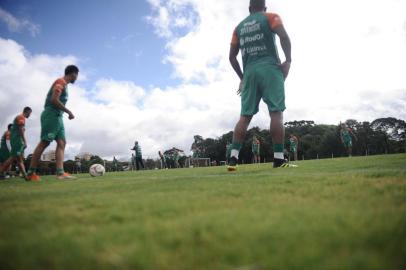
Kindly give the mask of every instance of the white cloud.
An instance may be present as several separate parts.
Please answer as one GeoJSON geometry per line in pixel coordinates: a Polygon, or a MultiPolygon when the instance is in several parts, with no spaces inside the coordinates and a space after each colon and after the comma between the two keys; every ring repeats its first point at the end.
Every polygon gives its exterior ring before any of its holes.
{"type": "MultiPolygon", "coordinates": [[[[205,85],[186,84],[175,88],[146,90],[138,86],[134,82],[116,81],[112,79],[101,78],[96,81],[91,89],[86,89],[80,86],[80,81],[75,85],[69,87],[69,100],[67,105],[77,117],[70,122],[65,115],[65,124],[68,143],[66,153],[69,158],[80,152],[91,152],[105,157],[118,156],[125,157],[130,155],[130,147],[136,139],[140,142],[145,156],[156,157],[158,150],[168,149],[174,146],[189,151],[194,135],[213,136],[222,135],[218,131],[232,125],[236,121],[238,114],[238,100],[237,96],[230,98],[228,91],[217,91],[228,87],[222,82],[215,83],[210,89],[205,85]]],[[[80,64],[76,58],[71,56],[64,57],[45,55],[31,55],[20,45],[14,41],[0,38],[0,51],[5,53],[0,54],[0,122],[3,129],[26,105],[33,108],[33,115],[27,122],[28,152],[32,151],[39,139],[40,131],[40,114],[42,110],[45,97],[53,81],[60,76],[65,66],[72,63],[80,64]]]]}
{"type": "Polygon", "coordinates": [[[196,13],[194,12],[195,8],[192,7],[193,1],[184,1],[172,0],[168,1],[162,0],[147,0],[150,4],[154,12],[154,14],[150,16],[146,16],[147,21],[154,26],[156,34],[161,37],[170,38],[176,34],[177,30],[184,29],[189,29],[194,26],[194,24],[196,21],[196,13]]]}
{"type": "MultiPolygon", "coordinates": [[[[403,72],[406,68],[406,41],[404,37],[404,13],[406,2],[395,0],[326,1],[318,0],[302,1],[298,0],[290,1],[274,0],[268,1],[268,11],[275,12],[281,15],[292,41],[292,48],[293,61],[291,73],[286,83],[287,104],[286,119],[313,119],[319,122],[334,123],[351,117],[363,120],[371,120],[375,117],[390,115],[405,119],[406,113],[391,107],[391,100],[404,102],[404,95],[398,89],[406,88],[406,77],[403,72]],[[372,101],[379,103],[374,107],[386,109],[363,110],[365,104],[372,104],[372,101]],[[378,99],[371,93],[384,93],[384,98],[378,99]]],[[[194,0],[167,0],[165,1],[152,1],[153,10],[164,9],[171,10],[170,19],[179,17],[172,6],[193,8],[198,17],[195,24],[187,34],[179,36],[175,34],[167,37],[167,52],[166,61],[172,64],[175,70],[175,75],[186,83],[195,82],[203,82],[210,88],[213,82],[223,81],[228,91],[238,82],[228,62],[228,53],[232,30],[248,13],[248,1],[234,1],[232,5],[226,1],[208,0],[204,1],[194,0]]],[[[177,33],[176,24],[169,19],[164,23],[166,32],[177,33]]],[[[267,113],[264,105],[256,123],[265,125],[267,121],[267,113]]],[[[160,17],[156,13],[154,26],[158,26],[160,17]]]]}
{"type": "Polygon", "coordinates": [[[27,19],[21,19],[17,18],[13,15],[7,11],[0,7],[0,20],[4,22],[7,26],[8,30],[12,32],[20,32],[24,30],[26,30],[34,37],[38,34],[40,33],[40,27],[39,25],[34,23],[27,19]]]}

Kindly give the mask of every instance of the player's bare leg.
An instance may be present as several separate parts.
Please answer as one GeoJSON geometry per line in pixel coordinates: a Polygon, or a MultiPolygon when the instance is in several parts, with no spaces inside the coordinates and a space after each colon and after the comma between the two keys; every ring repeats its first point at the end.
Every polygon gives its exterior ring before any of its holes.
{"type": "Polygon", "coordinates": [[[5,162],[1,164],[0,169],[0,179],[5,179],[5,174],[4,176],[5,171],[9,168],[11,168],[12,163],[16,160],[15,159],[14,157],[9,157],[5,162]]]}
{"type": "Polygon", "coordinates": [[[16,159],[17,163],[17,165],[19,169],[22,174],[23,178],[27,180],[27,174],[25,169],[24,160],[22,156],[18,156],[16,159]]]}
{"type": "Polygon", "coordinates": [[[233,142],[237,142],[241,143],[244,141],[248,127],[252,119],[252,116],[241,116],[238,122],[235,127],[233,137],[233,142]]]}
{"type": "Polygon", "coordinates": [[[232,148],[230,157],[230,161],[228,167],[228,171],[235,171],[238,161],[239,152],[241,148],[243,142],[245,138],[248,127],[252,119],[252,116],[240,116],[240,118],[234,129],[233,138],[232,148]]]}
{"type": "Polygon", "coordinates": [[[40,177],[36,174],[40,159],[42,154],[49,145],[51,143],[47,141],[40,141],[40,142],[35,149],[30,163],[30,167],[28,171],[27,181],[40,181],[40,177]]]}
{"type": "Polygon", "coordinates": [[[284,139],[285,133],[283,122],[283,113],[281,112],[271,112],[270,114],[271,118],[271,122],[270,126],[271,136],[274,144],[282,144],[284,143],[284,139]]]}
{"type": "Polygon", "coordinates": [[[57,178],[61,180],[65,180],[76,179],[76,177],[64,172],[64,167],[63,163],[64,159],[64,154],[66,145],[66,141],[62,139],[57,139],[59,140],[56,140],[57,145],[56,152],[56,164],[57,174],[57,178]]]}
{"type": "Polygon", "coordinates": [[[273,144],[274,156],[274,167],[282,167],[286,162],[284,158],[284,143],[285,131],[283,121],[283,112],[278,111],[276,112],[271,112],[270,115],[271,119],[270,130],[273,144]]]}

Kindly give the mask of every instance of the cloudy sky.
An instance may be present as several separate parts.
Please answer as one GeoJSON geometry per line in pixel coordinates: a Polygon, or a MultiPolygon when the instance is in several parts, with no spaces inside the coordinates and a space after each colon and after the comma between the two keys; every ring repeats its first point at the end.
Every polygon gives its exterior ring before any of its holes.
{"type": "MultiPolygon", "coordinates": [[[[46,93],[54,80],[62,75],[65,65],[76,63],[81,69],[79,81],[71,87],[68,106],[76,116],[74,121],[64,120],[68,138],[67,157],[71,158],[79,152],[91,152],[105,157],[118,156],[124,158],[130,155],[129,149],[134,140],[140,141],[145,156],[155,157],[158,150],[175,146],[188,151],[196,133],[205,137],[217,137],[232,129],[239,116],[239,97],[234,93],[239,83],[228,62],[228,52],[232,31],[239,22],[247,16],[249,0],[230,1],[222,0],[85,0],[64,1],[60,0],[0,0],[0,126],[2,130],[26,104],[35,109],[27,124],[29,153],[38,141],[40,130],[39,120],[46,93]]],[[[307,0],[267,0],[268,11],[280,14],[291,38],[293,63],[286,85],[287,105],[285,120],[314,120],[318,123],[336,124],[349,118],[371,121],[379,117],[394,117],[406,119],[406,0],[307,0]]],[[[252,125],[267,128],[269,122],[266,108],[263,104],[252,125]]]]}

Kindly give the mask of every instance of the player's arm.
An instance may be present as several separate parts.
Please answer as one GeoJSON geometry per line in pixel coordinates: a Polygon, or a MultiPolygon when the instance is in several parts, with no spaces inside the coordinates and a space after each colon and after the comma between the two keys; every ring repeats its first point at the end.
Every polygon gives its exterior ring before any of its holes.
{"type": "Polygon", "coordinates": [[[69,115],[69,119],[74,119],[74,116],[72,112],[65,107],[63,103],[61,103],[59,99],[62,93],[64,87],[62,84],[56,83],[53,87],[53,91],[51,99],[52,104],[56,107],[69,115]]]}
{"type": "Polygon", "coordinates": [[[231,44],[230,49],[229,56],[229,60],[231,65],[236,73],[240,79],[241,81],[243,78],[243,73],[241,69],[240,65],[237,58],[239,51],[239,44],[231,44]]]}
{"type": "Polygon", "coordinates": [[[27,147],[27,142],[25,136],[25,129],[24,125],[19,125],[18,128],[19,135],[22,137],[25,147],[27,147]]]}
{"type": "Polygon", "coordinates": [[[6,137],[5,142],[6,140],[6,146],[9,152],[11,151],[11,141],[8,137],[8,140],[6,137]]]}
{"type": "Polygon", "coordinates": [[[278,36],[279,37],[281,46],[285,56],[285,62],[280,65],[280,69],[281,68],[285,78],[287,78],[287,77],[289,73],[291,61],[292,61],[291,56],[291,42],[289,37],[283,25],[281,24],[273,28],[273,30],[278,36]]]}
{"type": "Polygon", "coordinates": [[[239,42],[236,29],[234,30],[230,47],[229,55],[229,59],[230,63],[237,75],[240,79],[241,82],[240,83],[239,88],[237,93],[240,94],[241,90],[242,83],[243,79],[243,73],[240,65],[237,58],[240,48],[239,42]]]}

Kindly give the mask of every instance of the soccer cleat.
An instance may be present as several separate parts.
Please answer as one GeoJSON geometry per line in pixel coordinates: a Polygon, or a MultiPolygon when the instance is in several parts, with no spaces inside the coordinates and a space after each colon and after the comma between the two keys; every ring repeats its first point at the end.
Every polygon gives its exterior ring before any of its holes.
{"type": "Polygon", "coordinates": [[[25,178],[27,180],[25,181],[39,182],[40,180],[40,176],[36,175],[38,174],[33,173],[29,175],[25,178]]]}
{"type": "Polygon", "coordinates": [[[227,169],[230,172],[232,172],[237,170],[237,165],[238,161],[237,158],[233,157],[232,157],[229,159],[229,163],[227,169]]]}
{"type": "Polygon", "coordinates": [[[76,179],[76,177],[69,174],[65,172],[65,173],[62,174],[57,176],[57,179],[62,180],[71,180],[76,179]]]}
{"type": "Polygon", "coordinates": [[[273,167],[276,168],[286,168],[290,167],[290,168],[294,167],[298,167],[297,165],[291,164],[285,159],[274,159],[274,162],[273,167]]]}

